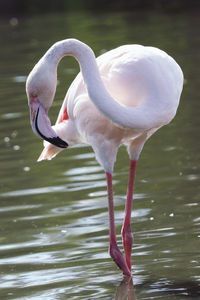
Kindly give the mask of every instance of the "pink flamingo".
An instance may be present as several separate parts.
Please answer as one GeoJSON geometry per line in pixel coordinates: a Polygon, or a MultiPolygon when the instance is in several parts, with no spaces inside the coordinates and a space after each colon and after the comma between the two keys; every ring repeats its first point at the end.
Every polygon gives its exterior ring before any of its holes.
{"type": "Polygon", "coordinates": [[[102,165],[106,173],[108,197],[109,219],[109,230],[110,244],[109,251],[112,258],[125,275],[131,276],[131,254],[133,239],[131,231],[131,216],[134,182],[137,161],[146,140],[161,127],[169,123],[175,116],[183,86],[183,74],[179,66],[172,57],[157,48],[138,45],[125,45],[112,50],[96,58],[91,48],[85,44],[75,39],[67,39],[56,43],[44,54],[28,76],[26,87],[31,117],[31,123],[33,130],[37,135],[45,140],[44,149],[38,160],[51,159],[63,149],[76,144],[87,144],[91,145],[95,153],[97,161],[102,165]],[[114,217],[114,211],[112,181],[112,173],[118,149],[122,145],[126,145],[130,159],[130,171],[124,220],[122,228],[122,235],[125,257],[120,250],[117,244],[114,217]],[[50,121],[47,114],[55,96],[57,81],[57,66],[61,59],[66,55],[74,56],[79,63],[81,71],[72,83],[66,95],[55,125],[51,127],[50,121]]]}

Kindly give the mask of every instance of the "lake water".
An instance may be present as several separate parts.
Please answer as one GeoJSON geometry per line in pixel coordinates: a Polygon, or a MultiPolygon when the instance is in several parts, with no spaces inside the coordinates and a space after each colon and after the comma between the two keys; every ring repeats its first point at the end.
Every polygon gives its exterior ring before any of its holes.
{"type": "MultiPolygon", "coordinates": [[[[1,60],[0,87],[0,251],[0,299],[30,300],[85,299],[136,299],[140,300],[153,299],[171,300],[200,299],[200,263],[199,259],[200,239],[200,171],[199,167],[200,155],[200,144],[199,137],[200,119],[199,115],[200,107],[199,95],[200,77],[199,71],[200,59],[200,21],[198,13],[190,12],[171,14],[155,12],[97,13],[82,11],[63,14],[52,14],[15,18],[0,18],[0,56],[1,60]],[[96,55],[122,44],[133,43],[156,46],[166,51],[173,56],[182,67],[185,77],[184,90],[177,115],[173,122],[156,133],[146,144],[138,164],[135,189],[132,229],[134,233],[133,262],[133,284],[124,280],[122,275],[108,255],[108,215],[105,174],[96,161],[90,147],[79,147],[65,150],[50,162],[35,163],[42,149],[42,141],[33,134],[29,122],[29,114],[24,86],[26,77],[34,65],[53,42],[70,37],[75,37],[89,44],[94,50],[96,55]]],[[[129,170],[129,162],[125,147],[120,149],[113,177],[115,196],[116,228],[120,247],[122,246],[120,233],[123,217],[125,197],[129,170]]],[[[60,65],[58,71],[59,83],[55,100],[50,113],[52,123],[54,122],[68,87],[79,70],[78,65],[73,58],[65,58],[60,65]]]]}

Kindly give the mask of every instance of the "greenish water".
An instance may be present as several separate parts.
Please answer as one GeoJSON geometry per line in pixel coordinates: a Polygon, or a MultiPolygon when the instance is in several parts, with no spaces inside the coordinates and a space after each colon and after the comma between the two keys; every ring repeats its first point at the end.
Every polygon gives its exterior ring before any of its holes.
{"type": "MultiPolygon", "coordinates": [[[[170,14],[161,14],[152,12],[92,14],[86,11],[77,13],[59,14],[49,14],[25,18],[13,19],[5,18],[0,20],[0,56],[1,60],[0,83],[0,248],[0,299],[13,299],[18,300],[33,299],[134,299],[133,287],[122,281],[122,275],[108,255],[108,220],[105,176],[101,167],[97,163],[90,147],[79,147],[63,151],[60,155],[50,162],[35,163],[42,149],[42,142],[32,133],[29,122],[29,114],[24,86],[26,77],[36,62],[55,41],[71,37],[77,38],[89,44],[94,50],[97,56],[103,52],[122,44],[133,43],[156,46],[166,51],[174,57],[182,67],[185,75],[185,84],[180,106],[176,117],[170,125],[163,128],[151,138],[145,146],[138,165],[136,181],[132,228],[134,233],[133,262],[133,280],[136,300],[153,299],[171,300],[178,299],[200,299],[200,264],[199,260],[200,238],[200,215],[199,210],[200,188],[199,184],[200,174],[199,168],[200,154],[199,130],[200,122],[199,113],[200,107],[199,100],[200,30],[199,15],[194,13],[170,14]],[[129,286],[129,298],[126,295],[129,286]]],[[[122,247],[120,235],[128,176],[129,163],[125,148],[120,148],[114,174],[116,225],[119,243],[122,247]]],[[[68,86],[78,71],[78,64],[71,58],[65,58],[59,67],[58,74],[59,84],[55,100],[50,113],[52,122],[55,120],[68,86]]]]}

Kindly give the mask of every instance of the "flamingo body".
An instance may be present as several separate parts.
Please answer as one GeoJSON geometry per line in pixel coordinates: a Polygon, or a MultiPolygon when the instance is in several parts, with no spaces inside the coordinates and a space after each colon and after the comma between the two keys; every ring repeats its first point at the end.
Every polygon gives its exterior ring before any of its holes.
{"type": "Polygon", "coordinates": [[[153,47],[146,47],[139,45],[128,45],[122,46],[103,54],[96,59],[91,48],[79,41],[72,39],[55,43],[46,53],[34,68],[27,79],[27,92],[31,114],[31,123],[35,133],[45,139],[44,148],[38,160],[51,159],[65,147],[80,144],[87,144],[92,146],[98,161],[103,167],[106,173],[108,193],[110,228],[110,255],[125,275],[131,275],[131,258],[132,236],[130,228],[131,224],[131,212],[136,164],[144,144],[149,137],[162,126],[168,124],[175,116],[183,86],[183,74],[179,66],[172,57],[163,51],[153,47]],[[114,223],[114,210],[112,190],[112,173],[118,149],[122,145],[126,145],[130,159],[130,173],[124,221],[122,231],[125,259],[117,245],[114,223]],[[66,95],[55,125],[51,127],[48,119],[47,112],[52,103],[56,91],[57,65],[64,55],[73,55],[80,64],[81,71],[73,81],[66,95]]]}
{"type": "MultiPolygon", "coordinates": [[[[166,116],[161,120],[159,124],[152,128],[150,127],[145,130],[130,129],[122,128],[116,125],[102,114],[96,107],[89,97],[82,73],[79,73],[71,85],[67,93],[62,106],[55,126],[53,127],[56,133],[71,146],[75,144],[88,144],[92,146],[97,159],[106,171],[112,172],[118,148],[123,144],[127,146],[132,159],[138,159],[142,147],[145,141],[159,128],[169,122],[177,108],[182,88],[183,75],[180,68],[174,60],[163,51],[153,47],[146,47],[138,45],[125,45],[110,51],[102,55],[97,58],[97,63],[101,78],[107,90],[115,100],[123,105],[131,107],[139,107],[147,97],[149,102],[152,101],[152,106],[157,105],[153,100],[160,97],[160,101],[168,101],[171,106],[171,111],[166,110],[166,116]],[[67,111],[69,119],[63,118],[67,111]]],[[[56,155],[62,149],[45,142],[45,148],[38,161],[45,159],[50,159],[56,155]]]]}

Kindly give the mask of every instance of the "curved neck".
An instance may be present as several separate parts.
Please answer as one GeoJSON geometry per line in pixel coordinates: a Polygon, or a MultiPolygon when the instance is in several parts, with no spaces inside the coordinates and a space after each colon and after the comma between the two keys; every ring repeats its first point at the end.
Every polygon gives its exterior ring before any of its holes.
{"type": "Polygon", "coordinates": [[[150,116],[143,113],[145,108],[141,106],[137,107],[127,107],[119,103],[114,99],[111,96],[107,91],[100,76],[94,53],[90,47],[83,43],[75,39],[67,39],[56,43],[47,51],[44,57],[47,63],[57,70],[57,66],[61,59],[65,56],[73,56],[78,61],[88,92],[90,98],[93,102],[99,111],[108,119],[120,127],[129,129],[144,130],[154,127],[157,125],[152,117],[152,112],[149,110],[150,116]]]}
{"type": "Polygon", "coordinates": [[[60,41],[56,43],[46,52],[45,57],[48,63],[49,64],[53,64],[57,69],[57,66],[61,59],[65,56],[73,56],[78,62],[80,66],[81,71],[83,75],[84,80],[87,85],[87,87],[91,87],[91,85],[92,81],[96,83],[101,83],[101,88],[103,88],[103,84],[100,78],[100,76],[96,62],[96,59],[94,53],[91,48],[82,42],[78,40],[74,39],[68,39],[66,40],[60,41]]]}

